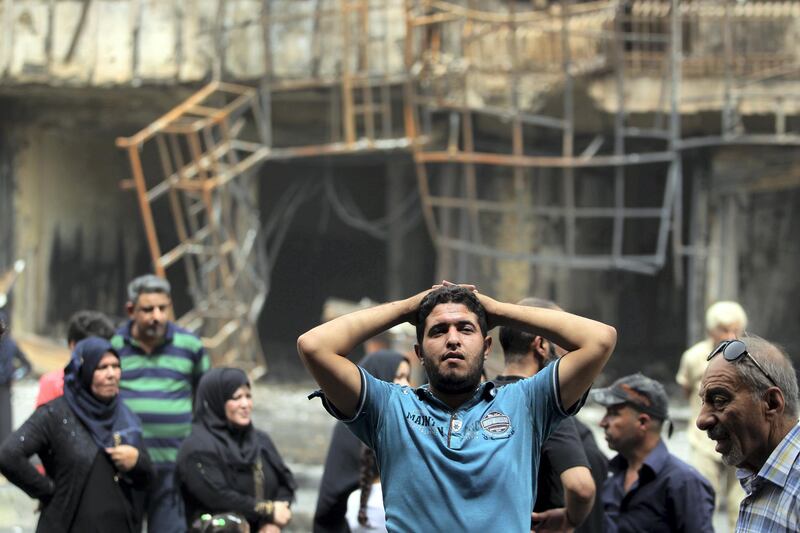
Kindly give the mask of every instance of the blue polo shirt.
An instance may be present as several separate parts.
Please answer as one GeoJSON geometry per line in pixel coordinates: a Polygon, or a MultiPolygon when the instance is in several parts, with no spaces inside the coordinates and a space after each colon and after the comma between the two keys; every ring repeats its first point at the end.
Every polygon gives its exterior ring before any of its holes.
{"type": "MultiPolygon", "coordinates": [[[[426,386],[415,389],[377,380],[362,369],[362,393],[355,417],[344,421],[358,438],[375,450],[381,478],[388,531],[415,531],[529,531],[536,490],[533,481],[537,476],[541,446],[558,422],[569,414],[561,407],[556,364],[552,364],[533,377],[499,388],[490,383],[482,384],[471,399],[454,411],[434,396],[426,386]]],[[[573,407],[573,414],[583,403],[579,402],[573,407]]]]}
{"type": "Polygon", "coordinates": [[[626,494],[624,490],[624,479],[628,464],[622,455],[614,456],[609,465],[609,477],[603,486],[602,499],[606,514],[605,532],[610,533],[636,533],[644,531],[651,533],[689,533],[713,531],[714,492],[709,482],[696,470],[670,453],[662,440],[650,453],[639,470],[639,478],[626,494]]]}

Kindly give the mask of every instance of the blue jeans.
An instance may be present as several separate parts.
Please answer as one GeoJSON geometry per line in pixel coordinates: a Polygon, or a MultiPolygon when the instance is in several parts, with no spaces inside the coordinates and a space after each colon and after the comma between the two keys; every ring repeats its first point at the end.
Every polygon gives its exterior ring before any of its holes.
{"type": "Polygon", "coordinates": [[[147,533],[185,533],[187,529],[182,498],[177,483],[175,465],[156,465],[155,470],[155,477],[150,487],[147,499],[147,533]]]}

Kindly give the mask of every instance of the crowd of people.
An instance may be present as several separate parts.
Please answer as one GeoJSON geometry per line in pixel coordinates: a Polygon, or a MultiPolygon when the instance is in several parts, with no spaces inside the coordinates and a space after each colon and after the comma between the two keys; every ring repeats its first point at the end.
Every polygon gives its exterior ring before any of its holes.
{"type": "Polygon", "coordinates": [[[210,368],[209,359],[199,338],[171,322],[171,288],[168,282],[151,274],[134,279],[128,286],[127,319],[116,331],[110,319],[95,311],[79,311],[70,320],[67,340],[72,356],[64,369],[42,375],[34,413],[0,444],[0,473],[40,503],[37,532],[139,532],[145,521],[149,532],[172,533],[191,531],[245,531],[277,533],[290,521],[296,483],[270,438],[253,426],[251,385],[244,371],[233,368],[210,368]],[[42,465],[34,465],[30,457],[37,456],[42,465]]]}
{"type": "MultiPolygon", "coordinates": [[[[590,388],[614,352],[617,331],[609,325],[566,312],[553,302],[531,297],[514,304],[496,300],[470,286],[446,282],[407,298],[340,316],[299,336],[298,355],[318,385],[323,407],[337,420],[331,437],[312,527],[315,533],[401,531],[712,532],[715,506],[725,506],[731,528],[744,532],[800,532],[800,434],[797,379],[790,358],[778,345],[745,333],[747,317],[739,304],[722,301],[710,307],[706,316],[707,338],[683,353],[676,381],[686,392],[693,412],[688,433],[691,453],[688,463],[671,454],[663,437],[673,432],[664,384],[636,372],[602,388],[590,388]],[[615,456],[609,460],[599,449],[590,429],[574,417],[588,400],[606,409],[600,425],[615,456]],[[384,332],[407,321],[417,328],[413,355],[390,350],[384,332]],[[488,332],[497,326],[505,364],[501,374],[487,380],[484,365],[494,341],[488,332]],[[349,358],[360,345],[368,345],[368,355],[355,365],[349,358]],[[415,381],[412,369],[418,363],[424,371],[423,379],[415,381]]],[[[148,274],[128,284],[127,321],[117,328],[103,314],[84,310],[71,318],[67,341],[72,354],[66,368],[42,376],[34,413],[0,443],[0,473],[41,504],[37,532],[140,532],[145,522],[149,532],[234,531],[277,533],[291,523],[296,481],[271,438],[252,424],[252,386],[245,371],[231,367],[212,368],[200,339],[171,322],[171,288],[165,280],[148,274]]],[[[0,333],[9,351],[10,336],[0,333]]]]}

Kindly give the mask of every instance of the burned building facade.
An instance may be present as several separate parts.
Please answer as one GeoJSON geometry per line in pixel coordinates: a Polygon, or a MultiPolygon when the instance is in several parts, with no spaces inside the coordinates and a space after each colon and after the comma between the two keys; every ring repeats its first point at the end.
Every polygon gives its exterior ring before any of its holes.
{"type": "Polygon", "coordinates": [[[92,307],[120,315],[126,279],[147,269],[162,273],[177,287],[176,317],[201,332],[219,360],[266,361],[276,374],[294,374],[294,337],[318,321],[325,298],[385,300],[402,296],[442,278],[474,281],[488,293],[510,301],[532,294],[555,299],[567,309],[614,324],[621,333],[615,365],[636,367],[669,380],[684,346],[702,336],[703,309],[717,299],[739,299],[751,316],[751,330],[798,351],[800,317],[791,307],[800,288],[797,245],[800,124],[800,2],[746,0],[548,2],[375,0],[0,1],[0,172],[1,272],[21,257],[28,266],[14,288],[13,313],[16,328],[56,335],[73,308],[92,307]]]}

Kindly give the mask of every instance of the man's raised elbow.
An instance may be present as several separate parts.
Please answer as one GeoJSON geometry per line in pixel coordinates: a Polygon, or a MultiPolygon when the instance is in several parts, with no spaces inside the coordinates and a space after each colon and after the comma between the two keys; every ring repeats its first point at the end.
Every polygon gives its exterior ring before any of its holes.
{"type": "Polygon", "coordinates": [[[302,359],[312,356],[317,350],[317,343],[314,336],[311,332],[307,332],[299,336],[297,340],[297,347],[298,353],[302,359]]]}
{"type": "Polygon", "coordinates": [[[604,325],[603,331],[598,334],[597,342],[600,344],[603,352],[609,356],[613,352],[617,339],[617,330],[612,326],[608,325],[604,325]]]}

